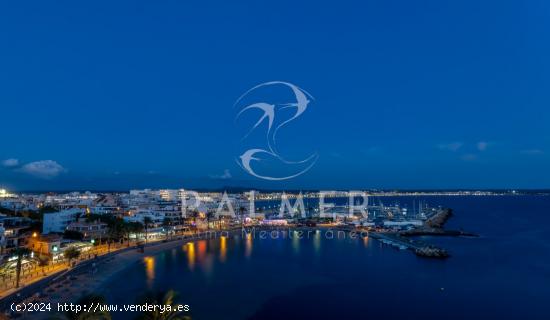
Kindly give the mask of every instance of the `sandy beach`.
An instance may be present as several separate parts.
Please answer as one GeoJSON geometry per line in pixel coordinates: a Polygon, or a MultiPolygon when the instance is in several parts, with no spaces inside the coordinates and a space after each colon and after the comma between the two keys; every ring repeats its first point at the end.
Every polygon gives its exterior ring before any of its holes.
{"type": "Polygon", "coordinates": [[[52,310],[49,312],[42,312],[26,313],[24,316],[35,319],[47,319],[57,312],[57,304],[73,303],[83,296],[92,293],[101,293],[101,288],[113,278],[126,269],[134,264],[142,261],[144,257],[155,255],[167,250],[181,246],[190,241],[196,240],[197,237],[181,238],[164,242],[160,241],[148,244],[142,253],[139,248],[134,246],[116,251],[91,261],[87,261],[78,266],[59,275],[53,276],[41,283],[32,284],[25,288],[32,291],[33,295],[23,300],[19,300],[17,294],[11,296],[16,303],[21,302],[37,302],[50,303],[52,310]]]}
{"type": "Polygon", "coordinates": [[[49,295],[47,291],[53,287],[56,288],[58,285],[57,281],[49,285],[44,294],[48,295],[47,301],[54,303],[61,302],[59,303],[73,302],[83,295],[99,291],[110,279],[132,265],[143,261],[144,257],[155,255],[167,250],[183,245],[189,241],[193,241],[192,237],[186,239],[176,240],[165,242],[158,242],[147,245],[143,253],[137,247],[131,247],[121,252],[117,252],[101,259],[95,264],[96,272],[91,271],[93,268],[92,263],[82,270],[77,270],[76,274],[68,274],[62,278],[70,277],[70,281],[63,286],[60,290],[56,290],[56,294],[49,295]]]}

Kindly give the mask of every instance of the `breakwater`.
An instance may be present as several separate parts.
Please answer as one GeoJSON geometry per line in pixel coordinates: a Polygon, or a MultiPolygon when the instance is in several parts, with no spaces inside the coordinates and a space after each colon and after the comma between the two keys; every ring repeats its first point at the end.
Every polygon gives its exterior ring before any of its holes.
{"type": "Polygon", "coordinates": [[[450,256],[446,250],[434,246],[419,240],[413,240],[413,239],[400,236],[398,233],[389,233],[371,232],[369,235],[373,238],[378,240],[384,243],[395,247],[401,249],[406,249],[414,252],[417,256],[421,257],[432,258],[446,258],[450,256]]]}

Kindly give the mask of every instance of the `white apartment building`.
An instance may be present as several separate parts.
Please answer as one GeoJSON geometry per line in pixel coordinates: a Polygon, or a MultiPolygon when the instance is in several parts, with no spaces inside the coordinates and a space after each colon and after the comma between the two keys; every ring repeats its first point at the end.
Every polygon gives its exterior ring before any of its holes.
{"type": "Polygon", "coordinates": [[[166,216],[164,212],[149,210],[145,210],[141,209],[134,212],[131,216],[127,216],[123,219],[129,222],[138,222],[143,223],[143,222],[145,218],[146,217],[150,218],[154,224],[159,225],[163,223],[166,216]]]}
{"type": "Polygon", "coordinates": [[[54,232],[58,232],[60,233],[65,231],[68,225],[74,222],[77,222],[79,216],[85,213],[85,209],[77,208],[71,208],[58,212],[52,213],[48,213],[44,214],[43,221],[43,229],[42,233],[46,234],[54,232]]]}
{"type": "Polygon", "coordinates": [[[149,199],[165,201],[180,201],[184,193],[184,189],[164,189],[158,190],[144,189],[142,190],[130,190],[130,196],[133,200],[137,200],[139,202],[140,198],[142,200],[149,199]]]}

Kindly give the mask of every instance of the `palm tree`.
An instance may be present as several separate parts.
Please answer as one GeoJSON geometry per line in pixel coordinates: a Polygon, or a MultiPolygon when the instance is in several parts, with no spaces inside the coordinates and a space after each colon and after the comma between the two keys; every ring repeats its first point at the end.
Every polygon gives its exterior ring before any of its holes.
{"type": "Polygon", "coordinates": [[[152,223],[153,221],[150,217],[146,216],[145,218],[144,216],[143,223],[145,231],[145,242],[147,245],[148,239],[148,231],[149,227],[152,223]]]}
{"type": "Polygon", "coordinates": [[[81,252],[77,249],[73,247],[66,249],[63,254],[64,256],[68,261],[70,266],[72,265],[71,263],[73,259],[77,259],[80,256],[81,252]]]}
{"type": "Polygon", "coordinates": [[[126,238],[128,242],[128,248],[129,246],[129,238],[130,230],[129,223],[125,222],[124,221],[121,225],[121,232],[123,235],[122,240],[124,243],[124,238],[126,238]]]}
{"type": "Polygon", "coordinates": [[[209,211],[210,212],[207,212],[205,216],[206,218],[207,230],[210,230],[210,220],[211,220],[213,216],[214,218],[214,213],[209,211]]]}
{"type": "Polygon", "coordinates": [[[239,207],[240,218],[241,222],[241,227],[244,227],[244,217],[243,219],[244,214],[248,211],[247,210],[244,206],[240,206],[242,207],[239,207]]]}
{"type": "Polygon", "coordinates": [[[20,278],[22,266],[22,262],[23,258],[31,253],[31,250],[27,248],[23,247],[19,247],[15,249],[14,253],[17,258],[16,271],[16,288],[19,288],[20,282],[20,278]]]}
{"type": "Polygon", "coordinates": [[[48,258],[44,256],[41,256],[37,258],[38,262],[38,265],[42,268],[42,272],[44,276],[46,275],[45,271],[45,267],[47,266],[49,262],[49,258],[48,258]]]}
{"type": "Polygon", "coordinates": [[[181,228],[184,224],[184,218],[181,216],[177,216],[179,217],[172,218],[172,223],[174,227],[173,230],[173,234],[176,235],[180,235],[182,231],[182,228],[181,228]]]}
{"type": "Polygon", "coordinates": [[[130,235],[133,231],[134,227],[132,222],[124,222],[122,226],[122,232],[124,233],[127,240],[127,247],[131,246],[130,245],[130,235]]]}
{"type": "Polygon", "coordinates": [[[166,241],[168,239],[169,231],[171,224],[171,220],[167,217],[165,217],[163,221],[163,226],[165,233],[165,237],[166,241]]]}
{"type": "Polygon", "coordinates": [[[122,231],[125,235],[127,240],[127,247],[131,246],[130,245],[130,234],[134,233],[134,234],[138,235],[137,234],[142,232],[144,228],[143,224],[139,222],[127,222],[129,223],[124,223],[122,226],[122,231]]]}
{"type": "Polygon", "coordinates": [[[170,306],[170,311],[166,310],[162,313],[158,308],[153,311],[145,312],[136,318],[139,320],[188,320],[192,319],[188,316],[184,315],[186,311],[179,311],[177,310],[186,307],[181,307],[180,308],[181,304],[175,302],[177,295],[175,291],[171,290],[165,293],[161,292],[157,292],[156,294],[150,293],[146,295],[137,302],[140,304],[159,305],[170,306]]]}
{"type": "Polygon", "coordinates": [[[108,224],[107,234],[108,252],[110,252],[110,250],[111,244],[113,240],[121,240],[119,239],[123,236],[124,228],[124,223],[122,219],[117,219],[112,221],[112,222],[108,224]]]}
{"type": "Polygon", "coordinates": [[[195,210],[191,212],[191,215],[193,219],[193,224],[196,229],[197,226],[197,218],[198,218],[200,214],[198,210],[195,210]]]}
{"type": "Polygon", "coordinates": [[[224,215],[217,215],[217,229],[220,230],[222,229],[222,222],[225,220],[229,219],[228,216],[224,215]]]}

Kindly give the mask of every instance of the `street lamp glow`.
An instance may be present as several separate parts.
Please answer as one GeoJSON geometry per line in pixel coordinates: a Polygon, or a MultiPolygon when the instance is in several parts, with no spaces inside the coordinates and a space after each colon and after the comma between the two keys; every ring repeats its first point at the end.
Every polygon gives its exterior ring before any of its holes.
{"type": "Polygon", "coordinates": [[[15,195],[8,193],[10,192],[6,189],[2,188],[0,190],[0,198],[14,197],[13,196],[15,195]]]}

